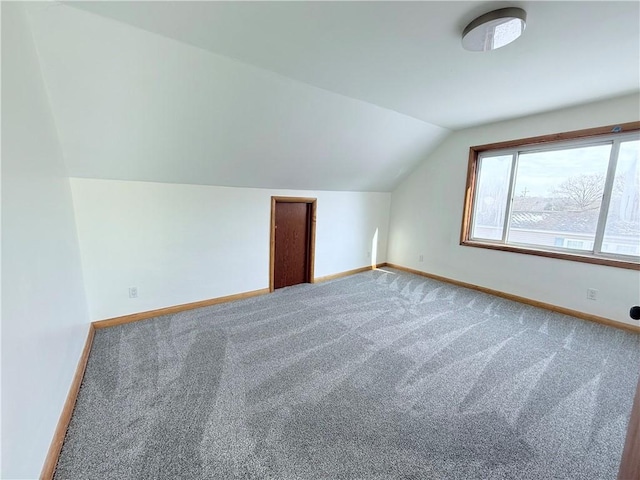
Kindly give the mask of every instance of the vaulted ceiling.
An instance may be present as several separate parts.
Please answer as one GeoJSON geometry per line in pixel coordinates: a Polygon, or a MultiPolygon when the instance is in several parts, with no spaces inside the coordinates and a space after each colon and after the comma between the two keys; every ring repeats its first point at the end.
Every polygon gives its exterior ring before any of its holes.
{"type": "Polygon", "coordinates": [[[515,2],[528,12],[527,30],[520,40],[501,49],[483,54],[468,52],[461,48],[460,32],[477,15],[508,5],[502,2],[75,2],[30,5],[33,32],[70,176],[237,186],[305,189],[390,191],[452,130],[621,95],[640,89],[640,4],[636,2],[515,2]]]}

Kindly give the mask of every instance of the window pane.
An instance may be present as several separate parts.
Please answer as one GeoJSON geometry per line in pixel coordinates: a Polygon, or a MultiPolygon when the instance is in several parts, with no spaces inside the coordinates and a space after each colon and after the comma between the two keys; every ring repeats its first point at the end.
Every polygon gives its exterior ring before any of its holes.
{"type": "Polygon", "coordinates": [[[512,154],[502,156],[485,157],[480,160],[476,194],[474,205],[474,217],[472,238],[495,240],[502,240],[505,212],[507,204],[512,158],[512,154]]]}
{"type": "Polygon", "coordinates": [[[507,242],[534,245],[556,247],[585,251],[593,249],[597,224],[611,148],[611,144],[542,152],[521,153],[519,156],[508,237],[507,242]]]}
{"type": "Polygon", "coordinates": [[[640,140],[634,140],[621,143],[605,230],[602,249],[603,252],[639,256],[640,250],[640,140]]]}

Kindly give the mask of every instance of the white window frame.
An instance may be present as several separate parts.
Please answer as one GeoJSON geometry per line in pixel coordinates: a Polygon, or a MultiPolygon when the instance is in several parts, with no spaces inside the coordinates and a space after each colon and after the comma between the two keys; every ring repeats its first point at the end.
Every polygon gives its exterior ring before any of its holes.
{"type": "Polygon", "coordinates": [[[619,150],[622,142],[640,138],[640,122],[632,122],[627,124],[618,125],[512,141],[474,147],[470,151],[461,238],[461,245],[486,248],[586,262],[640,270],[640,256],[602,252],[606,223],[614,182],[619,150]],[[514,190],[517,176],[519,155],[523,153],[540,152],[599,145],[612,145],[610,155],[593,248],[589,250],[581,250],[571,249],[564,246],[544,246],[511,242],[507,242],[510,226],[514,190]],[[483,157],[511,156],[511,166],[508,192],[501,240],[475,238],[471,235],[474,230],[476,196],[477,192],[476,183],[479,177],[479,170],[483,157]]]}

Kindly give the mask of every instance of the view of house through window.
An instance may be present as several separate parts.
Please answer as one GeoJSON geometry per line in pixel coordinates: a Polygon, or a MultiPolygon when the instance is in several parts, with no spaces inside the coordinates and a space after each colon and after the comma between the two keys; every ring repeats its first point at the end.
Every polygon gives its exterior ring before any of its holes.
{"type": "Polygon", "coordinates": [[[630,134],[619,134],[576,141],[482,152],[478,156],[471,223],[468,240],[515,246],[538,247],[542,250],[570,252],[636,261],[640,255],[640,140],[637,132],[630,134]]]}

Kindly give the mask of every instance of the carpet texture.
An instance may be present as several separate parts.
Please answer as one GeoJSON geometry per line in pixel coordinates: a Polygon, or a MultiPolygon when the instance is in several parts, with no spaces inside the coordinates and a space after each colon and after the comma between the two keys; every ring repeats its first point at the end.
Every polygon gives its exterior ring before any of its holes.
{"type": "Polygon", "coordinates": [[[437,281],[386,268],[315,285],[301,285],[279,290],[272,294],[97,331],[86,373],[56,471],[56,479],[508,479],[615,479],[640,366],[640,335],[561,315],[437,281]]]}

